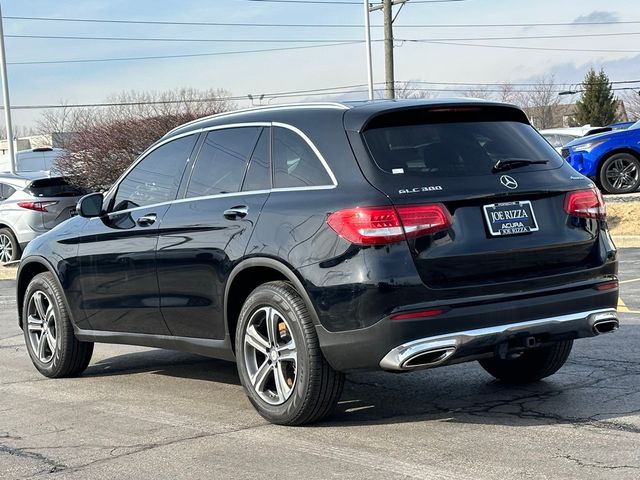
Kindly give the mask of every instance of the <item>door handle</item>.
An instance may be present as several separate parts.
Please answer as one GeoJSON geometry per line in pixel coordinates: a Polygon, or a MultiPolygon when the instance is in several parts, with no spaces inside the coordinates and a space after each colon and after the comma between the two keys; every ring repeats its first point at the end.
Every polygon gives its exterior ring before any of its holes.
{"type": "Polygon", "coordinates": [[[244,205],[239,205],[241,206],[236,206],[224,211],[223,216],[230,220],[234,220],[238,218],[244,218],[248,213],[248,207],[244,205]]]}
{"type": "Polygon", "coordinates": [[[146,227],[151,225],[154,224],[157,218],[156,214],[149,214],[142,216],[137,219],[137,224],[142,227],[146,227]]]}

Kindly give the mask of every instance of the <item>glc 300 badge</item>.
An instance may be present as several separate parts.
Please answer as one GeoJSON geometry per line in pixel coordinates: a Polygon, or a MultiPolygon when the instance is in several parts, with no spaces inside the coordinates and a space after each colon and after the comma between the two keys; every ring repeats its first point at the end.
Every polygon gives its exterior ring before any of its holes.
{"type": "Polygon", "coordinates": [[[519,186],[518,185],[517,181],[512,177],[508,175],[503,175],[500,177],[500,181],[502,185],[510,189],[515,189],[519,186]]]}

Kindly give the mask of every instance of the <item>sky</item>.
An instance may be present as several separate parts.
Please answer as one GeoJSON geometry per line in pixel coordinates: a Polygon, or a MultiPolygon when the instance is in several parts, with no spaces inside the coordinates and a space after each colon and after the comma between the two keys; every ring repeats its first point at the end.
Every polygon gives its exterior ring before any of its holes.
{"type": "MultiPolygon", "coordinates": [[[[184,87],[201,89],[221,88],[240,98],[239,106],[250,103],[245,95],[318,89],[367,83],[365,48],[362,43],[281,51],[219,55],[224,52],[310,46],[313,40],[341,42],[362,40],[364,36],[362,4],[306,4],[243,0],[0,0],[3,16],[11,102],[13,106],[70,103],[95,103],[123,91],[159,91],[184,87]],[[11,17],[34,17],[83,19],[226,23],[349,24],[358,27],[274,27],[169,25],[69,22],[16,19],[11,17]],[[11,35],[159,38],[225,40],[221,42],[117,41],[86,39],[15,38],[11,35]],[[219,53],[187,58],[45,64],[20,64],[26,62],[158,56],[219,53]]],[[[640,80],[640,1],[622,0],[471,0],[425,3],[410,0],[399,13],[394,25],[396,80],[416,82],[527,83],[542,75],[554,74],[557,84],[578,84],[589,67],[604,68],[613,81],[640,80]],[[510,24],[595,22],[599,21],[638,22],[603,25],[464,27],[442,27],[453,24],[510,24]],[[508,37],[584,35],[571,38],[513,39],[508,37]],[[500,40],[467,40],[480,37],[507,37],[500,40]],[[412,24],[438,25],[429,27],[405,27],[412,24]],[[413,42],[428,39],[447,43],[413,42]]],[[[383,44],[373,41],[374,81],[384,81],[383,44]]],[[[14,125],[32,126],[41,114],[41,110],[13,110],[14,125]]],[[[382,13],[371,13],[373,40],[382,39],[382,13]]],[[[355,87],[351,98],[367,98],[363,87],[355,87]]],[[[319,97],[300,97],[271,100],[275,102],[319,99],[319,97]]],[[[436,85],[432,88],[449,89],[447,85],[436,85]]]]}

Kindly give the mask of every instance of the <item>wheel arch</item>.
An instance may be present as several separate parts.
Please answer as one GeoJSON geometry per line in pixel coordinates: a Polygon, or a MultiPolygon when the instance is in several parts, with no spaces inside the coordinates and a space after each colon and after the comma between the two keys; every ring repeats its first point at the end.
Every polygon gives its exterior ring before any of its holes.
{"type": "Polygon", "coordinates": [[[41,257],[30,257],[21,262],[16,279],[16,298],[18,310],[18,324],[22,329],[22,312],[24,297],[27,287],[33,278],[38,274],[48,272],[52,274],[63,292],[57,273],[48,261],[41,257]]]}
{"type": "Polygon", "coordinates": [[[275,259],[266,257],[255,257],[246,260],[237,265],[232,271],[225,286],[224,301],[224,318],[227,334],[231,341],[231,345],[235,352],[235,332],[239,314],[246,299],[255,288],[270,281],[284,280],[290,282],[303,299],[314,323],[319,325],[319,318],[311,300],[301,280],[290,267],[275,259]]]}

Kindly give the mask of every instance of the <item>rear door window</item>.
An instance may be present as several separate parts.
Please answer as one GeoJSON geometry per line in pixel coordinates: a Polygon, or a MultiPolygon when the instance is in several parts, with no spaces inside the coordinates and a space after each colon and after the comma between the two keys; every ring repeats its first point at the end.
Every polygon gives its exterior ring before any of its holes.
{"type": "Polygon", "coordinates": [[[239,127],[212,131],[208,133],[198,156],[187,191],[187,198],[235,192],[239,191],[246,171],[249,159],[261,131],[261,127],[239,127]]]}
{"type": "Polygon", "coordinates": [[[364,132],[364,139],[377,166],[384,171],[391,174],[408,174],[426,177],[455,177],[491,175],[493,167],[498,160],[546,160],[546,164],[529,165],[523,168],[541,170],[559,167],[562,163],[553,149],[530,125],[515,121],[483,121],[465,122],[419,124],[392,126],[371,129],[364,132]]]}
{"type": "Polygon", "coordinates": [[[14,194],[16,190],[12,187],[6,184],[0,184],[0,201],[2,201],[6,200],[14,194]]]}
{"type": "Polygon", "coordinates": [[[272,157],[274,172],[274,188],[285,188],[315,186],[331,186],[333,182],[324,166],[309,144],[299,135],[293,131],[282,127],[275,127],[273,133],[273,152],[272,157]]]}

